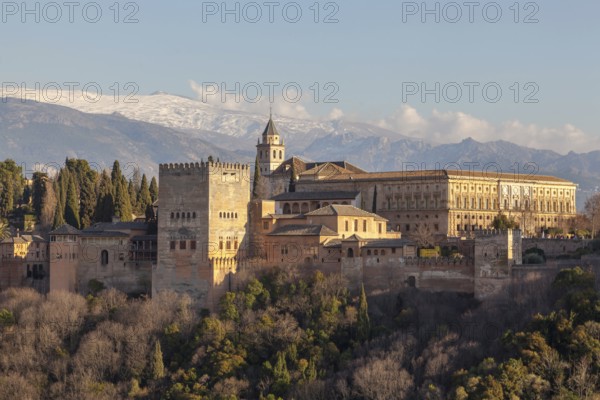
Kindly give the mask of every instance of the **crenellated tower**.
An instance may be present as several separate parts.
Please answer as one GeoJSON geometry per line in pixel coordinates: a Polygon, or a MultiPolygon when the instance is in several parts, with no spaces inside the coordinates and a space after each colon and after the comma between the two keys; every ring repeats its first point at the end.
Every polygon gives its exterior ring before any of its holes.
{"type": "Polygon", "coordinates": [[[281,137],[272,119],[272,115],[271,114],[269,120],[262,135],[262,144],[259,139],[257,146],[257,155],[261,176],[269,176],[285,159],[285,146],[281,137]]]}

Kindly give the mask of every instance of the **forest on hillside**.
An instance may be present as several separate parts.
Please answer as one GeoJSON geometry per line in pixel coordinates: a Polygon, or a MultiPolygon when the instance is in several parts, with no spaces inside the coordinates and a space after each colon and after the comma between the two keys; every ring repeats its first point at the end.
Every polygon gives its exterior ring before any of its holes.
{"type": "Polygon", "coordinates": [[[28,289],[10,289],[0,293],[0,399],[169,399],[173,400],[226,399],[349,399],[557,399],[599,399],[600,393],[600,300],[593,273],[577,268],[560,271],[549,289],[532,287],[529,301],[517,304],[481,304],[469,296],[446,293],[428,293],[413,289],[367,297],[364,292],[353,296],[340,276],[317,273],[304,280],[295,270],[276,270],[224,295],[218,315],[198,309],[188,296],[165,292],[153,298],[130,299],[113,289],[91,293],[86,297],[61,291],[44,296],[28,289]]]}
{"type": "Polygon", "coordinates": [[[32,174],[31,179],[27,179],[22,168],[15,161],[8,159],[0,163],[0,223],[4,220],[16,221],[31,215],[40,232],[46,232],[63,224],[67,223],[79,229],[84,229],[98,222],[110,222],[114,216],[123,221],[131,221],[135,215],[150,219],[154,217],[152,204],[158,199],[158,183],[154,176],[150,180],[135,167],[129,178],[125,176],[118,161],[114,162],[111,170],[96,170],[87,160],[67,158],[63,167],[51,174],[39,171],[32,174]]]}

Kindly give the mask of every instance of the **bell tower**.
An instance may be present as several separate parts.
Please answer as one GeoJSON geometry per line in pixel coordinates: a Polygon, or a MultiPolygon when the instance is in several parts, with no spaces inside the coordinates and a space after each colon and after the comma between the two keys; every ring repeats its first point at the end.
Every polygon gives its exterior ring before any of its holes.
{"type": "Polygon", "coordinates": [[[269,120],[262,135],[262,144],[259,138],[257,146],[257,157],[261,175],[266,176],[270,175],[285,159],[285,147],[283,140],[278,132],[272,119],[272,114],[270,114],[269,120]]]}

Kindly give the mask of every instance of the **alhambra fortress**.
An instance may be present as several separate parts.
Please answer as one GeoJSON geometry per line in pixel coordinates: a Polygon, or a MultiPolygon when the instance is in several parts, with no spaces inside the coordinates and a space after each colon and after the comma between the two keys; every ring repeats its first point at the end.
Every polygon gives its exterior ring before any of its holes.
{"type": "Polygon", "coordinates": [[[91,281],[135,295],[152,294],[165,289],[188,293],[205,309],[216,310],[220,298],[226,291],[235,289],[251,277],[274,268],[293,268],[301,274],[312,274],[316,271],[341,274],[353,290],[363,286],[372,294],[412,287],[422,290],[464,292],[482,300],[516,297],[521,283],[541,278],[557,270],[552,266],[522,266],[522,251],[535,246],[551,257],[585,246],[584,240],[543,239],[543,231],[562,226],[576,215],[576,184],[556,177],[518,175],[493,171],[426,170],[419,171],[369,172],[344,161],[307,162],[297,157],[286,158],[284,142],[271,117],[257,145],[256,166],[218,161],[160,164],[157,234],[149,234],[146,221],[101,223],[81,231],[67,225],[50,232],[48,239],[33,235],[18,235],[0,242],[0,289],[12,286],[31,286],[43,292],[63,290],[87,293],[91,281]],[[516,220],[520,230],[494,231],[492,221],[501,214],[516,220]]]}

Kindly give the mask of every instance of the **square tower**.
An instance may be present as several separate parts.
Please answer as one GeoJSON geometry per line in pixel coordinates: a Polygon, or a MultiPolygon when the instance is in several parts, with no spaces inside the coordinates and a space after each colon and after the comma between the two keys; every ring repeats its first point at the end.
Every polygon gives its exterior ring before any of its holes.
{"type": "Polygon", "coordinates": [[[248,203],[250,199],[249,166],[235,163],[208,163],[164,164],[159,166],[159,200],[157,245],[158,259],[156,269],[153,273],[153,293],[164,289],[189,293],[203,307],[214,310],[221,295],[230,288],[232,276],[236,271],[238,257],[245,242],[248,217],[248,203]]]}

